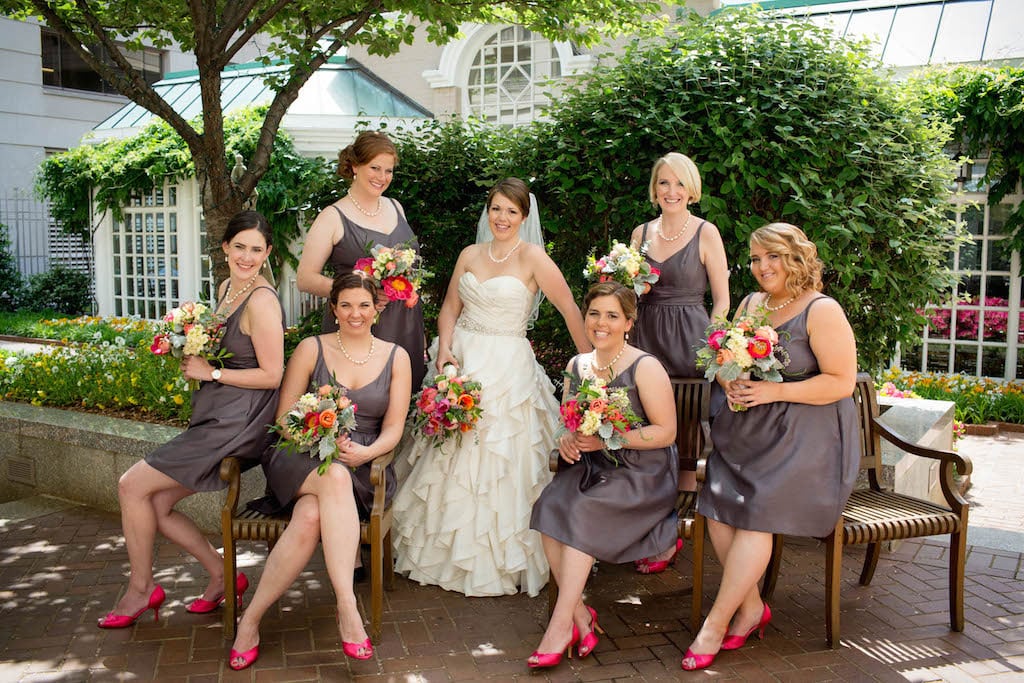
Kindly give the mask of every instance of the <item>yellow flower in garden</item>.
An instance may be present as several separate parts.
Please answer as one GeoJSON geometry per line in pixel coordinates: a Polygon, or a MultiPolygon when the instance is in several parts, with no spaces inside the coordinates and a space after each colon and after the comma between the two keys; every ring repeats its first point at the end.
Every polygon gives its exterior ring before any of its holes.
{"type": "Polygon", "coordinates": [[[173,402],[177,405],[181,405],[185,402],[184,401],[183,397],[179,394],[175,394],[172,398],[173,402]]]}
{"type": "Polygon", "coordinates": [[[37,392],[36,392],[39,397],[44,398],[46,397],[46,392],[42,390],[37,390],[37,392]]]}

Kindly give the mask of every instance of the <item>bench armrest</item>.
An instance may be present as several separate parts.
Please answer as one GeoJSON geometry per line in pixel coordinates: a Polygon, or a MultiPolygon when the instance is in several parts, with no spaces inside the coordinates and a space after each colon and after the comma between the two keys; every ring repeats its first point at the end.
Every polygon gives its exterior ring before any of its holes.
{"type": "Polygon", "coordinates": [[[973,465],[969,457],[961,455],[955,452],[931,448],[907,441],[904,437],[879,421],[877,417],[871,417],[871,430],[881,438],[908,453],[921,457],[937,460],[941,462],[941,470],[940,483],[945,499],[952,509],[959,511],[961,507],[967,504],[966,500],[962,498],[953,481],[954,468],[962,477],[972,473],[973,465]]]}
{"type": "Polygon", "coordinates": [[[383,516],[387,506],[386,503],[386,475],[387,467],[393,462],[395,455],[395,450],[393,449],[386,453],[376,457],[371,461],[370,482],[374,489],[373,505],[370,512],[371,518],[383,516]]]}
{"type": "Polygon", "coordinates": [[[221,480],[228,483],[228,487],[224,504],[222,510],[222,514],[227,515],[229,519],[234,516],[238,504],[240,493],[240,482],[241,470],[239,458],[234,457],[227,457],[222,459],[219,470],[219,475],[221,480]]]}
{"type": "Polygon", "coordinates": [[[559,451],[557,449],[553,449],[549,455],[549,470],[552,472],[558,472],[560,466],[561,458],[559,451]]]}

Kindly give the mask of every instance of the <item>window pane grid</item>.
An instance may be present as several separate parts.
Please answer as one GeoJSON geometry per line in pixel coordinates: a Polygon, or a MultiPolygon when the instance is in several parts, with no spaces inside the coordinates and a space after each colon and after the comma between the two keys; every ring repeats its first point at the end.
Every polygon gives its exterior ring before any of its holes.
{"type": "Polygon", "coordinates": [[[137,193],[130,198],[122,220],[114,221],[112,231],[112,246],[114,286],[114,310],[116,315],[136,315],[149,319],[158,319],[171,307],[177,304],[180,290],[175,237],[177,217],[175,208],[166,201],[170,197],[176,197],[176,192],[169,192],[167,185],[146,193],[137,193]]]}

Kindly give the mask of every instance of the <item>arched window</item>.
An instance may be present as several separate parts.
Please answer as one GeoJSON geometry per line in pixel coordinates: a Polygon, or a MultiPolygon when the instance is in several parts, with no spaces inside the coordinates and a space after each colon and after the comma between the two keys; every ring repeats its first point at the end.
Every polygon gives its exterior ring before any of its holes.
{"type": "Polygon", "coordinates": [[[465,90],[469,113],[487,121],[510,125],[527,123],[539,115],[548,102],[544,92],[551,80],[562,77],[561,65],[558,51],[549,40],[520,26],[510,26],[499,29],[488,38],[476,53],[470,66],[465,90]]]}

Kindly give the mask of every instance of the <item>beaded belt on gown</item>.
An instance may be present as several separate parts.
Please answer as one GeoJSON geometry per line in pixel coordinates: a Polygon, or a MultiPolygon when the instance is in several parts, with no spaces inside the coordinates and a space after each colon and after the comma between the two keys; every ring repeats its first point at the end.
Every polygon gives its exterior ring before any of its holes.
{"type": "Polygon", "coordinates": [[[496,336],[526,337],[526,329],[525,325],[515,329],[500,329],[488,326],[470,318],[463,314],[459,316],[456,323],[456,327],[472,332],[480,334],[496,336]]]}

